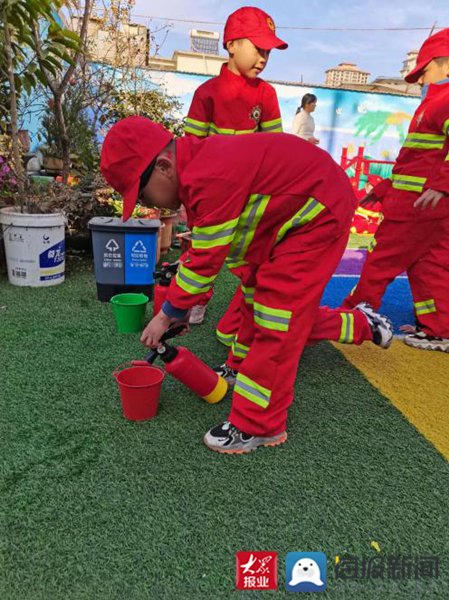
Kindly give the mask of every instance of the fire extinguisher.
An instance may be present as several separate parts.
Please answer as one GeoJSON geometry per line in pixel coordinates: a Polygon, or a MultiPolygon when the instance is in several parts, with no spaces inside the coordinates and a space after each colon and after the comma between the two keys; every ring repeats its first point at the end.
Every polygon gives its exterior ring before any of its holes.
{"type": "Polygon", "coordinates": [[[153,317],[158,314],[166,298],[171,281],[178,271],[179,261],[172,263],[163,262],[161,270],[155,272],[155,278],[158,282],[154,289],[153,300],[153,317]]]}
{"type": "MultiPolygon", "coordinates": [[[[199,396],[211,404],[219,403],[224,397],[228,389],[228,385],[227,381],[216,373],[191,352],[185,348],[180,346],[176,347],[167,344],[166,340],[176,336],[184,330],[186,326],[183,325],[170,328],[161,338],[162,345],[148,354],[145,358],[146,363],[153,364],[158,357],[165,363],[165,370],[199,396]]],[[[144,361],[133,361],[133,364],[138,364],[144,361]]]]}

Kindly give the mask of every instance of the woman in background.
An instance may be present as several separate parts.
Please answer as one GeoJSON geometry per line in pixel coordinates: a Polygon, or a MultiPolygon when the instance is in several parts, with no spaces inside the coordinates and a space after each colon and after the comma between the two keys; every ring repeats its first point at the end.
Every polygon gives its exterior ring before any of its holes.
{"type": "Polygon", "coordinates": [[[314,136],[315,126],[315,122],[311,114],[315,110],[317,102],[317,97],[313,94],[308,93],[303,96],[300,107],[299,107],[293,120],[292,133],[314,144],[319,144],[319,140],[314,136]]]}

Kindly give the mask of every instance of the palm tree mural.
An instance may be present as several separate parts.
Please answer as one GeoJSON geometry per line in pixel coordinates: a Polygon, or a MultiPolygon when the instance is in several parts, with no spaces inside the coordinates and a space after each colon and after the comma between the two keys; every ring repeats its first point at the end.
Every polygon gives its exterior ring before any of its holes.
{"type": "Polygon", "coordinates": [[[398,133],[401,145],[403,144],[408,128],[408,124],[413,117],[409,114],[404,112],[372,111],[361,115],[355,123],[356,129],[354,135],[357,137],[370,138],[375,142],[379,141],[385,133],[391,127],[395,127],[398,133]]]}

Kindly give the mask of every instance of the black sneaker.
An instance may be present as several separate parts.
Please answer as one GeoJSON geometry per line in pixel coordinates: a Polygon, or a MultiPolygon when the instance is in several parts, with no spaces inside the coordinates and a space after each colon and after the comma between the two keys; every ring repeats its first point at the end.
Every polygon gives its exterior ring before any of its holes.
{"type": "Polygon", "coordinates": [[[358,304],[355,308],[364,314],[366,317],[370,326],[373,336],[373,343],[387,350],[391,344],[393,337],[393,326],[391,320],[387,317],[376,312],[374,310],[370,304],[363,302],[358,304]]]}
{"type": "Polygon", "coordinates": [[[215,373],[216,373],[228,382],[229,385],[235,385],[237,376],[238,375],[238,371],[229,367],[225,362],[223,364],[213,369],[215,373]]]}
{"type": "Polygon", "coordinates": [[[234,454],[246,453],[255,449],[260,446],[270,447],[279,445],[283,443],[287,440],[287,434],[285,431],[275,436],[269,437],[259,437],[246,434],[233,425],[229,421],[225,421],[208,431],[203,438],[204,444],[210,449],[219,453],[234,454]]]}
{"type": "Polygon", "coordinates": [[[404,341],[406,345],[419,349],[428,350],[435,350],[444,352],[449,353],[449,339],[445,338],[437,337],[429,335],[422,331],[418,331],[416,334],[410,335],[405,336],[404,341]]]}

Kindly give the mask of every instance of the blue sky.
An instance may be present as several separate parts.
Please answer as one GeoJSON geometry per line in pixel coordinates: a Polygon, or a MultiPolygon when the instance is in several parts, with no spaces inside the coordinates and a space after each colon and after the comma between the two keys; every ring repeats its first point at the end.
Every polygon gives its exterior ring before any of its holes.
{"type": "MultiPolygon", "coordinates": [[[[224,22],[229,14],[243,5],[257,6],[270,14],[276,23],[278,35],[290,44],[286,51],[274,50],[264,74],[264,78],[274,80],[299,81],[302,75],[306,83],[324,83],[325,70],[344,61],[357,63],[360,68],[371,73],[371,78],[378,76],[398,76],[407,51],[418,48],[429,34],[425,31],[375,32],[335,32],[283,30],[282,26],[338,27],[356,28],[417,27],[431,26],[436,21],[438,26],[449,26],[449,0],[333,0],[260,0],[256,3],[228,0],[136,0],[135,14],[224,22]]],[[[164,57],[171,56],[175,49],[189,49],[188,31],[192,28],[223,30],[222,26],[173,22],[173,26],[159,54],[164,57]]],[[[153,29],[164,21],[153,21],[150,25],[153,29]]]]}

